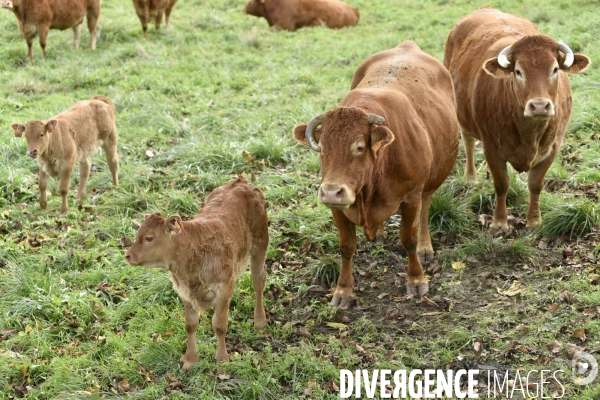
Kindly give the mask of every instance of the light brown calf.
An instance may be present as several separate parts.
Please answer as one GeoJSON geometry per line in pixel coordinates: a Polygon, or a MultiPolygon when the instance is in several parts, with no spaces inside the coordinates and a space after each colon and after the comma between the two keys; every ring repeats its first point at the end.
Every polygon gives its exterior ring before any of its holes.
{"type": "Polygon", "coordinates": [[[13,11],[18,21],[19,27],[28,44],[28,57],[33,58],[32,42],[34,37],[38,34],[44,57],[46,57],[46,46],[49,29],[55,29],[64,30],[72,27],[74,33],[74,48],[78,48],[81,35],[81,26],[83,18],[87,16],[87,22],[90,35],[90,49],[95,50],[97,26],[100,10],[101,0],[1,0],[1,7],[13,11]]]}
{"type": "Polygon", "coordinates": [[[259,329],[265,326],[266,318],[262,298],[266,280],[266,272],[264,265],[269,238],[265,199],[259,189],[251,187],[241,176],[236,181],[218,188],[210,194],[203,209],[192,221],[182,221],[178,215],[165,218],[159,213],[148,215],[137,233],[137,239],[125,256],[129,264],[162,269],[170,272],[170,278],[184,305],[187,337],[187,350],[181,359],[185,371],[197,363],[196,332],[199,322],[198,313],[214,305],[215,309],[212,321],[212,327],[218,339],[216,358],[218,363],[229,360],[224,339],[228,328],[228,310],[236,282],[249,262],[256,299],[254,314],[254,326],[259,329]]]}
{"type": "Polygon", "coordinates": [[[153,19],[155,20],[155,28],[158,32],[164,14],[167,29],[169,25],[170,16],[173,8],[177,2],[177,0],[133,0],[134,7],[142,25],[144,36],[147,38],[148,23],[153,19]]]}
{"type": "Polygon", "coordinates": [[[47,120],[33,120],[28,122],[26,126],[18,123],[12,124],[13,132],[16,137],[21,137],[24,132],[28,146],[27,155],[38,160],[39,172],[40,208],[47,209],[47,183],[50,176],[54,177],[60,176],[59,189],[62,200],[60,212],[65,213],[68,209],[67,197],[69,189],[70,179],[75,163],[79,161],[80,169],[80,181],[77,199],[81,203],[85,197],[86,186],[91,166],[91,156],[100,146],[104,150],[109,168],[111,172],[114,186],[118,186],[118,176],[119,162],[117,152],[117,135],[115,121],[115,108],[111,100],[103,96],[96,96],[88,100],[80,101],[67,110],[47,120]]]}

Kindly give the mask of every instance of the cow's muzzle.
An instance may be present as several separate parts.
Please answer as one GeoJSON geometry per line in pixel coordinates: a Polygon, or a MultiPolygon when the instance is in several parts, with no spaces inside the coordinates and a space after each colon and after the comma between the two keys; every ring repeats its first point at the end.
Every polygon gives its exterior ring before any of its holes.
{"type": "Polygon", "coordinates": [[[525,117],[544,118],[548,118],[554,116],[555,112],[553,104],[551,100],[542,98],[536,98],[528,101],[525,107],[524,114],[525,117]]]}
{"type": "Polygon", "coordinates": [[[319,189],[319,201],[326,206],[333,209],[345,210],[355,201],[355,195],[346,185],[332,184],[322,184],[319,189]]]}
{"type": "Polygon", "coordinates": [[[1,6],[1,8],[3,8],[11,10],[13,7],[13,6],[12,2],[8,1],[2,1],[1,6]]]}
{"type": "Polygon", "coordinates": [[[28,149],[26,153],[26,155],[30,157],[35,158],[38,156],[38,150],[36,149],[28,149]]]}

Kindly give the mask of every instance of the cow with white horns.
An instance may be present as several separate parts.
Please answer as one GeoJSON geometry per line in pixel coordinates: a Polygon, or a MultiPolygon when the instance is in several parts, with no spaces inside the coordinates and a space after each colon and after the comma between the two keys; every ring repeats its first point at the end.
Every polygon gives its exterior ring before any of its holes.
{"type": "Polygon", "coordinates": [[[368,241],[383,236],[383,222],[396,212],[402,216],[400,239],[408,255],[407,292],[423,296],[428,290],[428,284],[420,262],[434,258],[428,227],[428,212],[432,195],[448,176],[456,159],[459,137],[452,81],[448,72],[441,63],[425,53],[413,41],[407,41],[392,49],[375,54],[362,63],[355,72],[350,91],[335,108],[312,119],[308,125],[302,124],[294,128],[295,139],[319,152],[322,180],[318,194],[319,201],[330,208],[339,233],[342,267],[331,305],[347,308],[351,306],[353,297],[352,259],[357,246],[356,225],[362,227],[368,241]]]}
{"type": "Polygon", "coordinates": [[[476,181],[477,177],[474,161],[474,147],[477,139],[481,141],[488,166],[493,178],[496,195],[496,205],[491,226],[492,232],[509,230],[507,218],[506,198],[509,186],[509,178],[506,162],[510,163],[518,172],[529,171],[528,184],[530,199],[527,215],[527,227],[535,227],[542,221],[539,203],[544,177],[560,148],[571,113],[572,101],[568,73],[576,74],[585,70],[590,64],[589,58],[582,54],[575,54],[567,45],[540,33],[534,24],[520,17],[508,14],[489,8],[483,8],[468,15],[459,21],[448,35],[443,62],[452,75],[456,93],[458,118],[461,128],[467,158],[465,180],[476,181]]]}

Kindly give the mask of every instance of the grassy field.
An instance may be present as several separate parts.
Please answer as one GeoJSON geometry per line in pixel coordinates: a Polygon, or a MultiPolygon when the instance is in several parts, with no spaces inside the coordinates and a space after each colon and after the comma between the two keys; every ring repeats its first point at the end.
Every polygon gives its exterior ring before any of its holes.
{"type": "MultiPolygon", "coordinates": [[[[46,61],[35,41],[33,61],[26,60],[26,45],[13,14],[0,9],[0,126],[4,138],[0,143],[0,398],[61,399],[136,397],[146,399],[259,399],[338,398],[339,369],[485,367],[501,370],[564,369],[565,399],[600,399],[599,379],[584,387],[572,384],[569,353],[575,345],[600,357],[600,206],[600,97],[600,15],[597,1],[485,0],[350,0],[361,11],[361,20],[355,28],[334,31],[316,27],[291,33],[270,31],[265,20],[242,14],[244,0],[180,0],[173,12],[171,29],[155,32],[152,25],[146,41],[130,0],[103,0],[96,52],[86,49],[90,34],[84,29],[80,51],[72,50],[72,31],[50,31],[46,61]],[[406,255],[398,243],[398,219],[388,220],[385,244],[370,244],[360,234],[355,266],[357,309],[339,312],[328,305],[327,295],[339,264],[337,233],[328,209],[317,202],[315,194],[320,179],[317,156],[294,142],[291,128],[336,105],[349,88],[354,69],[370,54],[393,47],[408,37],[441,61],[447,32],[464,15],[486,4],[532,19],[540,29],[590,57],[594,63],[584,74],[572,76],[573,114],[561,152],[548,174],[542,198],[543,227],[531,233],[523,228],[527,202],[526,175],[512,174],[509,208],[513,234],[492,238],[487,229],[494,201],[493,185],[486,172],[480,145],[477,149],[480,184],[470,186],[462,181],[463,149],[452,174],[436,195],[431,210],[432,239],[437,259],[428,267],[433,305],[405,299],[406,255]],[[240,174],[246,176],[267,198],[270,223],[267,291],[268,334],[255,334],[251,323],[254,295],[249,274],[242,275],[232,302],[227,340],[231,359],[219,372],[215,364],[216,339],[210,324],[211,310],[201,318],[198,333],[199,362],[190,372],[183,372],[178,360],[185,348],[184,310],[165,272],[127,265],[123,256],[146,213],[196,215],[210,191],[240,174]],[[13,138],[10,124],[51,117],[76,102],[99,94],[109,96],[117,106],[121,187],[113,189],[103,153],[95,154],[86,203],[78,210],[75,199],[78,171],[72,179],[68,214],[60,215],[56,179],[51,180],[48,211],[39,210],[36,162],[26,156],[25,138],[13,138]],[[516,281],[525,289],[518,295],[507,291],[516,281]]],[[[560,392],[558,385],[549,385],[546,398],[560,392]]]]}

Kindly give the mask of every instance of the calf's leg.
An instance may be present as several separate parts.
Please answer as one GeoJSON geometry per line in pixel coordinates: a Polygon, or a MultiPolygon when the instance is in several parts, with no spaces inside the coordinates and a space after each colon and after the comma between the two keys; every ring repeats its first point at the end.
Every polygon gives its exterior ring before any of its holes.
{"type": "Polygon", "coordinates": [[[417,254],[420,262],[425,263],[433,260],[434,256],[428,225],[428,214],[433,192],[427,195],[423,194],[422,199],[421,209],[419,223],[418,237],[417,254]]]}
{"type": "MultiPolygon", "coordinates": [[[[114,187],[119,187],[118,175],[119,167],[119,160],[117,152],[117,145],[116,140],[112,140],[106,139],[102,146],[104,152],[105,152],[107,163],[111,172],[114,187]]],[[[114,136],[116,139],[116,132],[114,136]]]]}
{"type": "Polygon", "coordinates": [[[263,293],[266,282],[266,271],[264,265],[266,257],[266,246],[263,247],[265,248],[255,249],[251,257],[251,270],[252,284],[255,291],[256,301],[254,312],[254,322],[255,328],[259,329],[263,328],[266,322],[266,316],[263,304],[263,293]]]}
{"type": "Polygon", "coordinates": [[[230,302],[231,292],[228,298],[220,297],[215,304],[215,309],[212,320],[212,326],[214,331],[217,336],[218,344],[216,358],[217,363],[230,360],[227,353],[225,338],[228,328],[228,311],[230,302]]]}
{"type": "Polygon", "coordinates": [[[186,344],[187,346],[185,354],[180,358],[183,363],[183,369],[187,370],[197,363],[196,334],[199,323],[198,313],[189,302],[183,301],[185,313],[185,325],[187,336],[187,340],[186,344]]]}
{"type": "Polygon", "coordinates": [[[67,198],[68,194],[71,175],[73,166],[69,166],[71,167],[66,167],[61,170],[59,174],[60,178],[58,187],[62,202],[61,205],[60,213],[66,213],[68,210],[68,203],[67,198]]]}
{"type": "Polygon", "coordinates": [[[555,146],[550,154],[543,160],[531,169],[528,176],[528,184],[530,199],[526,221],[527,219],[526,227],[530,228],[535,227],[541,224],[542,220],[539,201],[540,196],[544,183],[544,178],[554,159],[557,152],[557,146],[555,146]]]}
{"type": "Polygon", "coordinates": [[[40,198],[39,202],[41,210],[46,210],[47,208],[47,185],[49,177],[45,172],[40,169],[42,168],[40,168],[38,176],[38,182],[40,194],[40,198]]]}
{"type": "Polygon", "coordinates": [[[78,202],[81,203],[85,198],[87,181],[90,173],[91,165],[91,157],[89,156],[82,159],[79,164],[80,170],[80,179],[77,197],[78,202]]]}
{"type": "Polygon", "coordinates": [[[423,271],[421,264],[417,255],[418,237],[417,217],[421,207],[421,199],[412,199],[402,203],[400,207],[402,219],[400,234],[401,243],[408,254],[407,289],[407,294],[423,296],[428,292],[428,283],[423,271]]]}
{"type": "Polygon", "coordinates": [[[332,214],[339,234],[340,242],[340,250],[342,258],[342,264],[340,273],[331,303],[334,306],[338,306],[342,309],[347,309],[352,305],[353,299],[353,290],[354,280],[352,274],[352,264],[353,256],[355,252],[357,244],[355,224],[347,218],[343,212],[339,210],[332,210],[332,214]]]}
{"type": "Polygon", "coordinates": [[[474,157],[474,151],[476,142],[475,138],[462,130],[461,134],[466,155],[466,163],[465,167],[464,180],[467,182],[477,183],[478,180],[474,157]]]}

